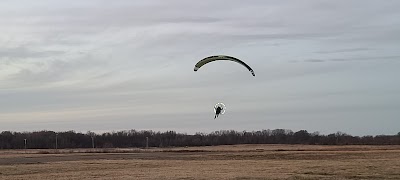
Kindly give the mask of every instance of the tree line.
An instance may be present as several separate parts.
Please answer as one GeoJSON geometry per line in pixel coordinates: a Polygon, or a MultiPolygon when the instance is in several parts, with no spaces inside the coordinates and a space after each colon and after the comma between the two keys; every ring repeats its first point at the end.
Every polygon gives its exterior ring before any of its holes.
{"type": "Polygon", "coordinates": [[[72,131],[58,132],[51,131],[19,132],[4,131],[0,133],[0,149],[49,149],[58,148],[62,149],[67,148],[119,148],[142,147],[172,147],[195,146],[229,145],[240,144],[298,144],[321,145],[400,145],[400,132],[395,135],[359,136],[354,136],[340,132],[324,135],[317,132],[310,133],[305,130],[295,132],[285,129],[279,129],[271,130],[254,131],[249,132],[247,131],[223,130],[209,133],[198,133],[194,134],[178,133],[174,131],[170,131],[162,132],[129,130],[113,132],[99,133],[88,132],[84,133],[72,131]]]}

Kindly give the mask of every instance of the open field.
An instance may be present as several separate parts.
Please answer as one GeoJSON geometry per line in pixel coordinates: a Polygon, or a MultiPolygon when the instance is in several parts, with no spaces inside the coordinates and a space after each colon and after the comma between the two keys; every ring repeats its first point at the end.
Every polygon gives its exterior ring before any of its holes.
{"type": "Polygon", "coordinates": [[[0,179],[400,179],[400,146],[325,146],[303,145],[235,145],[233,146],[197,147],[177,148],[127,149],[65,149],[57,151],[53,150],[0,150],[0,179]]]}

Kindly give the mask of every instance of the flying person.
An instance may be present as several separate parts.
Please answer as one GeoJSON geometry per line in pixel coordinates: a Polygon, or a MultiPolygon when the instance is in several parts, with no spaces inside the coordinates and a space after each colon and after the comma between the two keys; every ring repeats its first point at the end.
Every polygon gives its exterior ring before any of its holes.
{"type": "Polygon", "coordinates": [[[214,107],[215,116],[214,119],[215,119],[220,115],[224,114],[226,110],[226,106],[222,103],[217,103],[214,107]]]}
{"type": "Polygon", "coordinates": [[[223,109],[223,108],[219,106],[215,109],[216,111],[215,110],[216,115],[215,113],[215,118],[213,119],[216,119],[219,115],[223,109]]]}

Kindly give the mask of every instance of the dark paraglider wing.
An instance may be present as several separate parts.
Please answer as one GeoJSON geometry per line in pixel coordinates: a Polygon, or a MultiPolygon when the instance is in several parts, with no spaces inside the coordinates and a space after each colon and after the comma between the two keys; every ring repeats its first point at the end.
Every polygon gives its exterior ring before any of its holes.
{"type": "Polygon", "coordinates": [[[248,65],[242,61],[234,57],[222,55],[218,55],[216,56],[212,56],[205,58],[201,60],[195,65],[194,70],[195,71],[196,71],[206,64],[214,61],[225,60],[232,61],[240,64],[245,67],[251,72],[254,77],[255,75],[255,74],[252,68],[248,65]]]}

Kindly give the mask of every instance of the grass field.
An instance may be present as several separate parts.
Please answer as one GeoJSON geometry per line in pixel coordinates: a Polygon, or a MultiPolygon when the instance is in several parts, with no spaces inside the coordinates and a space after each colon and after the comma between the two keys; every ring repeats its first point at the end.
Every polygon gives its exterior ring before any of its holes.
{"type": "Polygon", "coordinates": [[[303,145],[233,145],[231,146],[197,147],[177,148],[125,149],[65,149],[57,151],[53,150],[0,150],[0,179],[138,179],[400,179],[400,146],[325,146],[303,145]]]}

